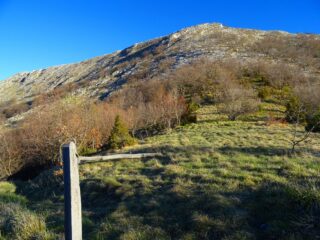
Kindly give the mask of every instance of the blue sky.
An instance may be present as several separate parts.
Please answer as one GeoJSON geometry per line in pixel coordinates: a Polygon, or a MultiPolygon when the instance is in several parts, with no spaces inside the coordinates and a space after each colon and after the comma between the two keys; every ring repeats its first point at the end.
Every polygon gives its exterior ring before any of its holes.
{"type": "Polygon", "coordinates": [[[135,43],[174,32],[185,27],[208,22],[220,22],[227,26],[271,30],[283,30],[291,32],[320,33],[320,0],[247,0],[231,1],[225,0],[213,1],[195,0],[191,1],[169,0],[154,1],[94,0],[0,0],[0,80],[18,72],[34,70],[60,64],[76,62],[122,49],[135,43]]]}

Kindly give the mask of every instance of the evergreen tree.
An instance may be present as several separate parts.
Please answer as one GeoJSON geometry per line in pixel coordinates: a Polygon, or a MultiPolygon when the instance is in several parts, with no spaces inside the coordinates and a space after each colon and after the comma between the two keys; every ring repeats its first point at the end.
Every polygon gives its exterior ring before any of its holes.
{"type": "Polygon", "coordinates": [[[135,144],[136,141],[135,140],[130,134],[128,129],[121,119],[119,115],[117,115],[115,119],[115,121],[109,140],[109,144],[112,149],[120,149],[126,146],[129,146],[135,144]]]}

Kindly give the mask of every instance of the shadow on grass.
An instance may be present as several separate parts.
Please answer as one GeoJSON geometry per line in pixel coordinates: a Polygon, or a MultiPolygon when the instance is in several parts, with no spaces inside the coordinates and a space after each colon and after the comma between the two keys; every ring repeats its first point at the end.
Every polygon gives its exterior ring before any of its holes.
{"type": "Polygon", "coordinates": [[[288,155],[288,154],[290,150],[289,148],[273,147],[264,147],[260,146],[254,147],[235,147],[226,146],[218,148],[218,152],[219,151],[225,154],[239,153],[243,153],[248,154],[262,156],[260,155],[269,156],[281,156],[288,155]]]}
{"type": "MultiPolygon", "coordinates": [[[[305,183],[311,183],[308,179],[301,179],[293,183],[287,184],[283,184],[272,182],[267,182],[261,185],[252,195],[248,203],[250,211],[250,218],[249,223],[254,228],[257,239],[318,239],[320,235],[320,208],[319,187],[316,191],[314,188],[314,184],[309,185],[305,183]]],[[[320,182],[320,179],[316,178],[317,186],[320,182]]]]}
{"type": "MultiPolygon", "coordinates": [[[[285,156],[285,155],[289,156],[291,151],[291,147],[276,147],[272,146],[240,147],[225,146],[216,148],[212,147],[205,147],[194,145],[183,146],[175,147],[166,145],[159,147],[155,148],[151,147],[143,148],[140,149],[136,152],[160,152],[164,155],[163,160],[166,162],[170,162],[170,155],[176,153],[187,154],[191,154],[195,155],[196,153],[215,152],[219,152],[224,154],[241,153],[260,156],[262,155],[267,156],[285,156]]],[[[298,146],[295,152],[297,154],[307,153],[312,155],[316,157],[320,157],[320,151],[311,148],[303,147],[298,146]]]]}
{"type": "Polygon", "coordinates": [[[107,228],[101,228],[96,231],[102,239],[118,239],[128,233],[132,236],[139,236],[143,239],[181,239],[189,237],[189,239],[221,239],[224,237],[239,234],[250,235],[249,227],[246,223],[239,208],[239,202],[229,197],[223,196],[218,193],[211,193],[203,189],[183,189],[173,183],[168,185],[160,186],[151,192],[145,193],[138,192],[131,196],[124,199],[120,202],[120,207],[106,215],[100,226],[107,224],[107,228]]]}
{"type": "MultiPolygon", "coordinates": [[[[229,188],[218,182],[209,181],[199,174],[195,177],[177,173],[172,173],[164,171],[165,166],[176,162],[171,158],[173,154],[184,154],[187,161],[189,154],[196,154],[209,151],[214,152],[214,148],[193,146],[183,147],[164,146],[159,148],[145,148],[138,151],[149,152],[160,151],[167,157],[153,158],[161,164],[159,168],[140,167],[128,179],[131,170],[129,166],[124,175],[113,177],[109,175],[96,178],[87,178],[81,181],[81,187],[83,210],[84,239],[316,239],[320,234],[320,202],[319,193],[320,179],[316,177],[309,179],[290,179],[290,183],[284,184],[273,182],[265,182],[253,188],[245,185],[236,188],[229,188]]],[[[55,221],[51,228],[57,231],[63,231],[63,217],[55,212],[60,211],[63,200],[63,186],[61,177],[48,172],[23,185],[18,185],[17,191],[30,200],[32,209],[39,211],[46,208],[46,202],[50,201],[58,205],[50,204],[48,221],[55,221]]],[[[255,148],[236,148],[224,147],[217,150],[224,153],[243,152],[251,154],[274,156],[284,154],[285,149],[255,148]]],[[[151,159],[141,159],[146,166],[151,159]]]]}
{"type": "Polygon", "coordinates": [[[167,145],[162,145],[164,146],[156,147],[148,147],[139,149],[139,151],[144,152],[159,152],[163,154],[163,157],[159,158],[157,156],[157,159],[159,159],[165,164],[167,164],[171,162],[172,161],[170,158],[172,154],[180,153],[183,154],[195,154],[201,152],[214,152],[214,148],[205,146],[206,147],[201,147],[196,145],[180,146],[179,147],[167,145]]]}
{"type": "MultiPolygon", "coordinates": [[[[248,154],[260,156],[262,155],[267,156],[290,156],[291,150],[291,148],[281,147],[264,147],[260,146],[254,147],[236,147],[224,146],[226,147],[222,147],[218,148],[218,152],[219,151],[226,154],[235,153],[235,152],[248,154]]],[[[299,148],[295,151],[295,154],[299,154],[306,153],[310,154],[316,157],[320,157],[320,152],[310,148],[301,147],[297,147],[299,148]]]]}
{"type": "Polygon", "coordinates": [[[320,218],[319,197],[309,189],[304,189],[300,186],[290,185],[268,182],[254,190],[249,188],[229,192],[223,190],[215,191],[204,188],[198,188],[184,189],[175,185],[164,185],[153,191],[146,193],[137,193],[118,202],[111,211],[106,213],[105,217],[100,223],[100,228],[93,230],[103,239],[118,239],[131,236],[139,236],[143,239],[269,239],[315,239],[320,233],[319,222],[320,218]]]}

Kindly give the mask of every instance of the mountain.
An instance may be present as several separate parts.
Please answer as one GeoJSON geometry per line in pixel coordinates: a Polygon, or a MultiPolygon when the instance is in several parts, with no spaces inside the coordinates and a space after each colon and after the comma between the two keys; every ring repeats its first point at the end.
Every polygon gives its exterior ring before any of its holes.
{"type": "Polygon", "coordinates": [[[216,23],[212,24],[204,24],[184,29],[172,34],[141,43],[135,44],[123,50],[77,63],[51,67],[30,72],[18,73],[0,83],[0,104],[7,105],[13,102],[31,102],[36,96],[70,84],[75,94],[82,94],[97,98],[104,98],[127,82],[131,77],[141,79],[163,74],[169,69],[175,68],[200,58],[218,59],[235,58],[244,61],[262,59],[273,61],[283,60],[293,64],[300,64],[303,69],[313,74],[319,74],[319,58],[320,54],[319,35],[303,34],[291,34],[280,31],[263,31],[232,28],[216,23]],[[309,54],[319,54],[315,57],[309,54]]]}

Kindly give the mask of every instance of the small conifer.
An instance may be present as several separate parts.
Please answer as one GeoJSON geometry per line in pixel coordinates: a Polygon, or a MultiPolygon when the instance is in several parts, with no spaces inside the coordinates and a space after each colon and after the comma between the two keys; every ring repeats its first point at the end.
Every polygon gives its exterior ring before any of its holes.
{"type": "Polygon", "coordinates": [[[126,146],[129,146],[135,144],[136,141],[135,140],[130,134],[128,129],[122,120],[121,120],[119,115],[117,115],[115,119],[114,125],[109,139],[109,144],[112,149],[120,149],[126,146]]]}

